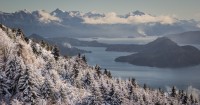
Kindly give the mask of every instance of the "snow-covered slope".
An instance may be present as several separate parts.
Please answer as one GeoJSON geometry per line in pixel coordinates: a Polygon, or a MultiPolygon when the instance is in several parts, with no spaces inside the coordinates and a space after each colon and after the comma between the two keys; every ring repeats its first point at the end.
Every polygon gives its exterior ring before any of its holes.
{"type": "Polygon", "coordinates": [[[105,70],[103,73],[99,66],[95,66],[95,67],[87,65],[85,57],[80,55],[72,57],[67,57],[59,56],[57,48],[51,48],[47,45],[42,45],[25,38],[23,33],[21,30],[17,30],[11,29],[1,25],[0,32],[0,100],[0,104],[6,104],[4,103],[15,105],[27,104],[44,105],[53,105],[51,104],[60,105],[102,105],[100,104],[109,105],[171,105],[171,104],[175,105],[185,103],[192,104],[198,104],[199,100],[198,96],[192,95],[185,92],[176,92],[175,88],[171,93],[165,93],[161,90],[157,90],[151,89],[144,85],[144,87],[139,86],[134,79],[126,80],[121,80],[121,79],[112,77],[109,71],[105,70]]]}

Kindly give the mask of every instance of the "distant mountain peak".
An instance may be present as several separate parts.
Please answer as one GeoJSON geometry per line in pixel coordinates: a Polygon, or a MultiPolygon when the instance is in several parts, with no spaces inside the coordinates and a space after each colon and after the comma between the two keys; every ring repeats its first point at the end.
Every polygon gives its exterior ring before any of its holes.
{"type": "Polygon", "coordinates": [[[86,13],[83,15],[90,18],[93,17],[93,18],[102,17],[106,15],[104,14],[102,14],[95,11],[91,11],[91,12],[86,13]]]}
{"type": "Polygon", "coordinates": [[[58,14],[66,12],[62,10],[58,8],[51,12],[52,13],[57,13],[58,14]]]}
{"type": "Polygon", "coordinates": [[[76,17],[78,17],[82,16],[82,13],[78,11],[66,11],[60,10],[58,7],[57,9],[51,12],[50,14],[54,16],[56,16],[62,18],[76,17]]]}
{"type": "Polygon", "coordinates": [[[145,13],[138,10],[137,10],[133,12],[131,12],[135,15],[140,15],[138,16],[145,15],[145,13]]]}
{"type": "Polygon", "coordinates": [[[166,45],[176,45],[177,47],[177,43],[173,42],[173,41],[166,37],[160,37],[158,38],[152,42],[148,43],[150,44],[148,45],[153,44],[166,45]]]}
{"type": "Polygon", "coordinates": [[[135,11],[131,12],[129,12],[126,16],[126,17],[133,16],[140,16],[145,15],[145,13],[138,10],[135,11]]]}
{"type": "Polygon", "coordinates": [[[130,16],[140,16],[145,15],[145,13],[138,10],[135,11],[131,12],[129,12],[129,13],[125,15],[125,19],[126,18],[130,16]]]}
{"type": "Polygon", "coordinates": [[[64,12],[64,11],[58,8],[57,7],[54,11],[64,12]]]}

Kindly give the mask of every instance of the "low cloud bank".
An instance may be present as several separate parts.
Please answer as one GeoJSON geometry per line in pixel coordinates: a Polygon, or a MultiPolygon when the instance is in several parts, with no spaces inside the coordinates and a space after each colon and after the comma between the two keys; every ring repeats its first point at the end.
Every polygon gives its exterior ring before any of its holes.
{"type": "Polygon", "coordinates": [[[38,12],[40,16],[39,20],[42,22],[47,23],[51,22],[52,21],[60,21],[58,22],[62,21],[57,17],[52,15],[49,14],[51,13],[46,12],[41,10],[41,11],[38,12]]]}
{"type": "Polygon", "coordinates": [[[112,13],[108,13],[104,15],[106,16],[94,18],[92,17],[84,17],[84,23],[91,24],[133,24],[150,23],[157,22],[163,24],[172,24],[176,22],[176,19],[172,17],[168,16],[152,16],[147,14],[141,15],[135,15],[129,16],[125,18],[126,17],[121,17],[116,14],[115,12],[110,12],[112,13]]]}

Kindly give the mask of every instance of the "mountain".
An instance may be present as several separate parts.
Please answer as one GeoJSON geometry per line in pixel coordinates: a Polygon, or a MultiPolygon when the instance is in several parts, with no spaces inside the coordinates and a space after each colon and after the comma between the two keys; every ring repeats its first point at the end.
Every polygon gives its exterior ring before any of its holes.
{"type": "Polygon", "coordinates": [[[131,12],[125,15],[125,17],[134,16],[140,16],[145,15],[145,13],[138,10],[135,10],[137,11],[131,12]]]}
{"type": "Polygon", "coordinates": [[[136,53],[126,56],[119,57],[115,59],[115,61],[120,62],[127,62],[131,64],[142,66],[158,67],[163,68],[178,68],[191,66],[198,65],[200,64],[200,51],[196,48],[192,46],[189,45],[185,46],[180,46],[176,43],[165,37],[163,37],[156,39],[156,40],[145,45],[143,49],[136,53]]]}
{"type": "Polygon", "coordinates": [[[105,15],[106,14],[102,14],[92,11],[94,12],[89,12],[84,14],[84,17],[95,18],[104,17],[105,15]]]}
{"type": "Polygon", "coordinates": [[[41,43],[39,42],[43,41],[49,44],[55,45],[56,44],[51,41],[45,38],[40,35],[36,34],[31,34],[33,35],[28,36],[28,38],[38,43],[41,43]]]}
{"type": "Polygon", "coordinates": [[[182,44],[200,44],[200,31],[190,31],[186,32],[177,34],[168,35],[165,37],[167,37],[176,42],[182,44]]]}
{"type": "Polygon", "coordinates": [[[48,12],[44,10],[38,10],[30,12],[31,11],[25,10],[17,11],[13,13],[0,12],[0,22],[8,26],[13,28],[18,27],[22,29],[27,36],[28,36],[34,33],[39,33],[45,37],[55,37],[55,35],[59,37],[71,37],[75,38],[94,37],[137,37],[155,35],[163,36],[164,35],[179,33],[189,31],[196,31],[200,30],[199,26],[199,22],[194,20],[181,20],[168,16],[156,16],[145,13],[137,10],[124,15],[119,15],[113,12],[104,14],[102,13],[93,12],[83,13],[79,11],[65,11],[58,9],[51,12],[48,12]]]}
{"type": "Polygon", "coordinates": [[[165,48],[169,48],[169,50],[171,46],[172,48],[173,50],[173,48],[178,46],[177,43],[174,42],[169,39],[170,38],[164,37],[159,37],[161,38],[157,38],[160,40],[155,40],[149,43],[140,45],[136,44],[115,44],[109,45],[106,47],[106,51],[110,51],[123,52],[141,52],[150,51],[152,49],[156,49],[161,47],[165,48]]]}
{"type": "Polygon", "coordinates": [[[55,46],[55,45],[60,49],[60,53],[63,55],[67,55],[72,56],[76,55],[80,53],[80,54],[85,53],[91,53],[91,51],[88,51],[82,50],[72,46],[71,44],[66,42],[62,43],[56,42],[57,41],[52,41],[42,37],[42,36],[36,34],[32,34],[32,35],[27,38],[29,38],[36,42],[41,43],[42,42],[50,44],[51,46],[55,46]]]}
{"type": "Polygon", "coordinates": [[[104,47],[109,46],[109,44],[101,43],[100,43],[97,41],[82,41],[74,38],[64,37],[55,37],[51,38],[47,38],[47,39],[52,41],[53,42],[62,44],[67,43],[71,44],[72,46],[76,46],[91,47],[104,47]]]}
{"type": "Polygon", "coordinates": [[[81,12],[77,11],[68,11],[70,12],[59,10],[61,9],[57,9],[52,12],[48,14],[51,14],[49,15],[59,18],[61,20],[60,23],[60,24],[65,25],[70,25],[68,24],[72,25],[81,23],[83,20],[81,17],[82,17],[82,16],[81,12]]]}
{"type": "Polygon", "coordinates": [[[176,92],[176,88],[172,88],[172,92],[166,92],[166,93],[161,90],[153,90],[144,85],[144,87],[139,86],[135,80],[136,79],[127,80],[123,80],[116,78],[112,77],[111,73],[108,71],[101,72],[101,68],[97,65],[95,67],[87,65],[87,61],[84,56],[81,55],[72,57],[66,57],[60,56],[57,48],[55,47],[50,50],[49,51],[48,44],[44,45],[33,41],[24,37],[25,36],[21,30],[16,30],[0,25],[0,61],[0,104],[25,105],[35,104],[38,105],[53,105],[51,104],[60,105],[99,105],[103,104],[110,105],[128,105],[133,104],[137,105],[142,104],[148,104],[152,105],[157,104],[199,104],[199,98],[191,95],[192,99],[180,98],[183,97],[187,97],[184,91],[178,95],[176,92]]]}

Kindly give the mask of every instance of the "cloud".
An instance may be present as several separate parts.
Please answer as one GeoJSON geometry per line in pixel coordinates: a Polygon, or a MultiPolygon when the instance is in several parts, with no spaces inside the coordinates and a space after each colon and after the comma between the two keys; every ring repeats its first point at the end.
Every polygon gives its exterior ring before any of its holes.
{"type": "Polygon", "coordinates": [[[66,42],[62,44],[64,45],[64,46],[68,48],[72,48],[71,44],[66,42]]]}
{"type": "Polygon", "coordinates": [[[105,16],[103,17],[91,18],[93,17],[84,17],[83,20],[84,18],[84,23],[91,24],[134,24],[149,23],[153,23],[157,22],[163,24],[172,24],[176,22],[176,19],[173,18],[169,16],[152,16],[147,14],[141,15],[128,16],[127,18],[121,17],[116,14],[117,13],[112,12],[110,13],[105,14],[105,16]]]}
{"type": "Polygon", "coordinates": [[[92,18],[91,16],[91,18],[87,17],[82,18],[84,19],[84,23],[93,24],[114,24],[123,23],[127,24],[127,22],[125,18],[122,18],[118,17],[116,13],[113,12],[105,14],[105,16],[103,17],[92,18]]]}
{"type": "Polygon", "coordinates": [[[39,19],[41,22],[48,23],[52,21],[59,21],[60,23],[61,19],[57,18],[59,17],[53,16],[47,12],[46,12],[42,10],[40,11],[38,11],[40,19],[39,17],[39,19]]]}
{"type": "Polygon", "coordinates": [[[146,34],[144,30],[145,29],[139,28],[138,27],[137,32],[140,34],[146,36],[146,34]]]}

